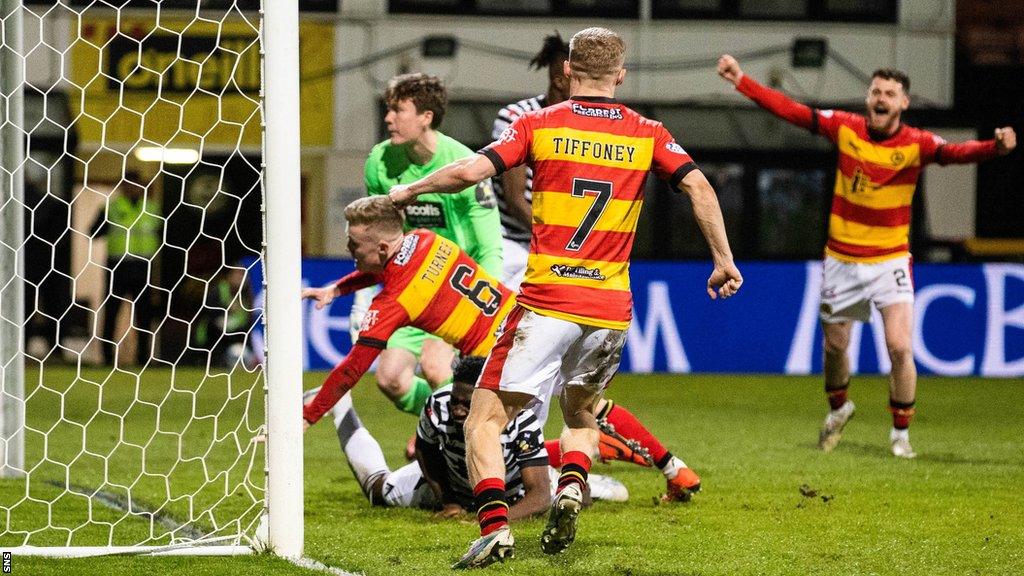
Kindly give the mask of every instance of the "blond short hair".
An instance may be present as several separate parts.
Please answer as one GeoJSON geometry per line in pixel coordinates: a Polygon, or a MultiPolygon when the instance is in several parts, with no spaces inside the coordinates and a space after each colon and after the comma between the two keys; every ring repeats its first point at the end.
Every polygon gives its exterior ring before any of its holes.
{"type": "Polygon", "coordinates": [[[383,195],[360,198],[354,201],[345,207],[344,214],[349,226],[362,225],[369,226],[381,234],[401,233],[403,229],[403,221],[402,214],[388,196],[383,195]]]}
{"type": "Polygon", "coordinates": [[[592,27],[577,32],[570,41],[569,59],[571,72],[574,76],[596,80],[617,74],[624,64],[625,50],[625,44],[621,37],[609,29],[598,27],[592,27]]]}

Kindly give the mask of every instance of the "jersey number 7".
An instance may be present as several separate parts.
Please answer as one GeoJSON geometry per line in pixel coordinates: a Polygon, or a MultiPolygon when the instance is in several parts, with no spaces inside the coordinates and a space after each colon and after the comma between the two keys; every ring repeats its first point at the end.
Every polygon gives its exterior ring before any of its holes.
{"type": "Polygon", "coordinates": [[[613,186],[612,182],[590,180],[578,178],[574,178],[571,196],[584,199],[588,194],[596,195],[596,199],[587,212],[578,228],[566,246],[567,251],[579,251],[599,220],[612,196],[613,186]]]}

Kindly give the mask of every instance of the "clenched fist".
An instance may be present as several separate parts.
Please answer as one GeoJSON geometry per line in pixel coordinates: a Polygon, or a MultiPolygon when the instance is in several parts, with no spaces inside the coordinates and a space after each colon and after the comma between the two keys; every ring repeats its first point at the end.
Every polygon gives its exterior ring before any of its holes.
{"type": "Polygon", "coordinates": [[[735,58],[727,54],[721,56],[718,61],[717,70],[720,76],[734,85],[738,85],[743,75],[743,72],[735,58]]]}
{"type": "Polygon", "coordinates": [[[999,155],[1005,155],[1010,153],[1016,146],[1016,135],[1014,129],[1011,127],[1004,127],[995,129],[996,148],[999,155]]]}

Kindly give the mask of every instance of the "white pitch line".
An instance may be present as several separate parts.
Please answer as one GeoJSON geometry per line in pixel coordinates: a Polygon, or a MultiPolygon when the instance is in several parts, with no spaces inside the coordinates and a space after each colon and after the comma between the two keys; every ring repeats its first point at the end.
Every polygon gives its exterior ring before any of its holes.
{"type": "MultiPolygon", "coordinates": [[[[135,501],[125,499],[115,494],[100,490],[90,490],[84,487],[73,485],[64,489],[73,488],[80,490],[82,494],[93,494],[102,505],[120,512],[137,515],[141,513],[149,516],[173,532],[183,529],[190,531],[190,535],[202,537],[201,533],[191,526],[187,527],[167,515],[154,512],[148,507],[135,501]]],[[[312,558],[303,556],[299,558],[285,558],[294,565],[307,569],[320,571],[339,576],[365,576],[361,573],[354,573],[330,566],[312,558]]],[[[172,545],[154,549],[156,553],[182,547],[177,545],[172,545]]],[[[58,486],[65,486],[54,482],[49,483],[58,486]]]]}
{"type": "Polygon", "coordinates": [[[314,559],[307,557],[299,558],[287,558],[290,562],[300,567],[313,570],[321,571],[338,576],[363,576],[363,573],[356,573],[348,572],[338,568],[326,565],[314,559]]]}

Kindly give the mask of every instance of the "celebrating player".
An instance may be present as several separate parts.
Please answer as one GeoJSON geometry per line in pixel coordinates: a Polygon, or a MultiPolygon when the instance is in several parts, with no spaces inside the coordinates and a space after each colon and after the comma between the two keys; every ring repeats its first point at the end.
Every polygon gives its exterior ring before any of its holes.
{"type": "Polygon", "coordinates": [[[847,353],[853,321],[868,322],[872,303],[880,312],[891,365],[889,406],[893,416],[890,440],[892,453],[897,457],[914,458],[908,428],[915,411],[916,372],[911,345],[913,302],[914,296],[909,245],[912,197],[922,168],[930,163],[949,164],[978,162],[1009,153],[1017,145],[1013,128],[997,128],[994,140],[949,144],[933,133],[902,124],[901,113],[909,107],[909,78],[894,68],[874,71],[866,100],[866,116],[841,111],[812,109],[762,85],[744,74],[735,58],[723,54],[718,63],[718,73],[752,101],[786,121],[831,139],[840,148],[825,256],[820,315],[823,328],[825,389],[830,407],[819,436],[819,448],[830,452],[839,442],[843,428],[854,413],[854,403],[847,398],[850,374],[847,353]]]}
{"type": "MultiPolygon", "coordinates": [[[[503,239],[503,271],[502,282],[512,290],[518,290],[526,269],[531,234],[533,175],[532,169],[524,165],[511,168],[494,180],[494,188],[501,219],[503,239]]],[[[522,114],[562,102],[568,98],[568,78],[563,74],[562,66],[569,53],[568,45],[557,33],[544,38],[542,48],[529,64],[533,69],[547,69],[549,82],[546,93],[508,104],[499,111],[493,125],[492,137],[495,141],[522,114]]]]}
{"type": "MultiPolygon", "coordinates": [[[[380,446],[360,420],[348,395],[332,409],[340,444],[364,493],[372,505],[440,510],[440,516],[446,518],[461,516],[473,503],[472,489],[466,473],[465,444],[463,429],[474,385],[483,367],[484,357],[471,356],[460,359],[455,368],[453,383],[436,391],[430,396],[420,417],[416,439],[416,461],[393,471],[389,470],[380,446]]],[[[523,410],[504,430],[501,437],[504,460],[506,464],[506,497],[510,503],[510,521],[541,514],[549,508],[552,497],[549,462],[541,424],[531,411],[523,410]]],[[[628,499],[628,490],[616,480],[601,476],[601,481],[592,486],[592,499],[622,501],[628,499]]]]}
{"type": "Polygon", "coordinates": [[[566,427],[561,439],[562,468],[557,495],[540,542],[545,553],[559,553],[573,542],[587,476],[600,433],[592,409],[617,369],[632,309],[628,272],[629,255],[642,202],[642,185],[650,169],[690,195],[698,221],[711,247],[715,267],[706,287],[710,297],[731,297],[743,281],[733,262],[715,192],[686,152],[659,123],[648,120],[615,100],[615,88],[624,81],[624,43],[616,33],[602,28],[590,28],[577,33],[570,42],[570,57],[562,67],[571,84],[569,101],[522,115],[493,143],[476,156],[457,161],[412,184],[392,187],[389,195],[398,205],[407,205],[422,194],[458,190],[527,162],[533,167],[533,229],[527,269],[516,306],[507,317],[474,395],[466,427],[469,473],[474,485],[481,535],[454,568],[480,567],[508,557],[515,545],[509,528],[499,436],[509,420],[529,404],[546,403],[552,390],[558,388],[566,427]]]}
{"type": "MultiPolygon", "coordinates": [[[[473,154],[471,150],[438,130],[446,111],[447,93],[439,78],[420,73],[399,75],[390,80],[385,96],[388,110],[384,118],[390,138],[376,145],[365,162],[365,181],[368,195],[384,195],[393,184],[412,182],[450,162],[473,154]]],[[[500,277],[502,269],[502,250],[499,215],[489,180],[474,186],[468,186],[457,194],[427,196],[405,208],[406,230],[425,228],[453,242],[494,277],[500,277]]],[[[378,386],[403,411],[418,415],[431,390],[450,381],[454,352],[445,342],[417,328],[406,327],[398,330],[389,338],[377,369],[378,386]],[[414,374],[418,361],[424,377],[414,374]]],[[[353,328],[359,326],[373,292],[361,292],[356,299],[351,320],[353,328]]]]}

